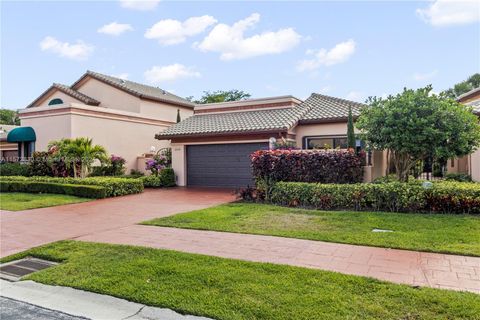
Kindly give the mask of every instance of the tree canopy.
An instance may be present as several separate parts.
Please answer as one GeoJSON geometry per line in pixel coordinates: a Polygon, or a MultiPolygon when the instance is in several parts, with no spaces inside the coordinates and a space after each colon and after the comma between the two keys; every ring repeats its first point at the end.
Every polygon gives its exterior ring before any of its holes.
{"type": "Polygon", "coordinates": [[[457,98],[461,95],[476,88],[480,87],[480,73],[475,73],[466,80],[458,83],[453,86],[453,88],[450,88],[444,91],[443,94],[448,97],[453,99],[457,98]]]}
{"type": "Polygon", "coordinates": [[[18,112],[13,110],[5,109],[0,109],[0,124],[9,125],[20,125],[20,120],[18,116],[18,112]]]}
{"type": "Polygon", "coordinates": [[[202,97],[196,101],[193,96],[187,97],[185,98],[188,100],[195,103],[200,104],[213,103],[244,100],[251,97],[251,95],[241,90],[234,89],[226,91],[222,90],[212,91],[204,91],[202,97]]]}
{"type": "Polygon", "coordinates": [[[362,131],[362,137],[369,147],[378,150],[390,150],[398,179],[402,181],[407,181],[409,171],[417,161],[432,157],[438,159],[447,159],[467,155],[474,151],[480,144],[480,126],[478,118],[472,112],[471,108],[463,105],[443,95],[431,94],[431,86],[415,90],[406,89],[401,93],[384,99],[375,97],[369,98],[368,104],[362,111],[356,123],[357,128],[362,131]]]}

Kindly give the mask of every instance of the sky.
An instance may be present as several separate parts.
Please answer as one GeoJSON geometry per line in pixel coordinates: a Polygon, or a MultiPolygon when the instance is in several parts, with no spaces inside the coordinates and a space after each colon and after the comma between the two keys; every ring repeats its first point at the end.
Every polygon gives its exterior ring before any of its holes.
{"type": "Polygon", "coordinates": [[[280,2],[186,1],[9,1],[0,0],[1,11],[0,108],[23,109],[54,82],[72,85],[87,69],[159,87],[182,97],[191,96],[199,98],[204,91],[237,89],[247,91],[254,98],[289,95],[304,99],[314,92],[362,102],[369,96],[384,96],[400,92],[404,87],[417,88],[432,84],[435,92],[444,90],[480,71],[480,1],[349,1],[284,1],[280,2]]]}

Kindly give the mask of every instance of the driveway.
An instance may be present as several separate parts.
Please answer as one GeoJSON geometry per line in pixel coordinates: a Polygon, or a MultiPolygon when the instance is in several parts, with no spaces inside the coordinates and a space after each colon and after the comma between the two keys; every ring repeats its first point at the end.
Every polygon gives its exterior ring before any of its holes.
{"type": "Polygon", "coordinates": [[[232,191],[227,190],[200,188],[174,188],[172,189],[148,189],[139,194],[75,204],[46,208],[12,212],[8,211],[0,211],[0,222],[1,228],[0,241],[0,258],[9,255],[26,250],[33,247],[60,240],[72,239],[100,232],[113,230],[132,225],[150,219],[208,207],[235,200],[232,191]]]}

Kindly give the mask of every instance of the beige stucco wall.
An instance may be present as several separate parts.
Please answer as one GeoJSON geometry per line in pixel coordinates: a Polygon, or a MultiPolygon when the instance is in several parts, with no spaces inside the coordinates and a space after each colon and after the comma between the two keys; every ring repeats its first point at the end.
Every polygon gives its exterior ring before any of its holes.
{"type": "Polygon", "coordinates": [[[94,78],[91,78],[82,85],[76,90],[101,102],[100,106],[107,108],[120,110],[138,113],[140,112],[140,107],[141,99],[125,92],[121,90],[117,89],[94,78]]]}
{"type": "Polygon", "coordinates": [[[21,126],[31,126],[35,131],[37,139],[35,146],[35,151],[47,151],[47,146],[50,141],[57,140],[64,138],[71,138],[71,123],[72,125],[71,115],[65,114],[61,115],[52,115],[41,117],[25,118],[21,118],[21,126]]]}
{"type": "Polygon", "coordinates": [[[470,166],[471,166],[470,170],[472,178],[475,181],[480,182],[480,148],[470,155],[470,166]]]}
{"type": "Polygon", "coordinates": [[[65,138],[87,137],[92,138],[94,143],[104,146],[109,154],[119,155],[126,159],[127,174],[132,169],[137,169],[137,157],[149,151],[152,145],[157,149],[170,146],[168,141],[159,141],[154,138],[155,134],[165,130],[170,124],[153,122],[153,118],[140,119],[138,114],[119,111],[114,111],[103,108],[74,104],[74,111],[63,111],[65,106],[54,106],[42,108],[28,109],[29,112],[55,111],[62,114],[39,114],[39,115],[24,113],[20,115],[22,126],[31,126],[35,130],[37,138],[35,150],[40,151],[46,151],[49,141],[65,138]],[[109,112],[98,114],[80,114],[84,112],[101,110],[109,112]],[[129,115],[137,118],[129,117],[129,115]]]}
{"type": "Polygon", "coordinates": [[[155,102],[147,100],[142,100],[140,106],[140,111],[143,116],[152,116],[167,121],[176,122],[177,116],[177,110],[180,110],[181,121],[193,115],[193,109],[164,103],[159,102],[155,102]]]}
{"type": "Polygon", "coordinates": [[[61,99],[64,103],[64,104],[75,103],[80,103],[80,101],[58,90],[54,90],[51,94],[43,98],[41,102],[34,106],[39,107],[49,106],[48,105],[48,103],[52,100],[57,98],[61,99]]]}
{"type": "Polygon", "coordinates": [[[137,169],[137,157],[150,151],[151,146],[155,146],[157,150],[161,148],[170,146],[167,141],[159,141],[154,138],[155,134],[166,129],[168,127],[144,123],[137,123],[133,122],[108,119],[82,115],[72,115],[72,137],[88,137],[92,138],[94,143],[104,146],[109,154],[114,154],[122,157],[126,159],[127,174],[132,169],[137,169]]]}

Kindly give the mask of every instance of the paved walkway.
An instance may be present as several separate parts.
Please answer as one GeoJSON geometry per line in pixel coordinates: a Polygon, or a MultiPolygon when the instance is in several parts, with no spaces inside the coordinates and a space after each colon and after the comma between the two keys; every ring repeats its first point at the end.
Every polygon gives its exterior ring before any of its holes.
{"type": "Polygon", "coordinates": [[[144,193],[82,203],[46,208],[13,212],[0,210],[0,256],[2,257],[40,245],[60,240],[69,239],[92,233],[115,229],[135,224],[150,219],[208,207],[234,200],[235,198],[231,191],[210,189],[173,188],[175,189],[147,189],[144,193]]]}
{"type": "Polygon", "coordinates": [[[457,290],[463,290],[480,293],[480,258],[410,251],[351,245],[278,237],[170,228],[152,226],[132,225],[123,228],[87,235],[77,238],[77,240],[121,244],[126,244],[176,250],[193,253],[260,262],[267,262],[334,271],[353,275],[368,276],[383,280],[417,286],[424,286],[457,290]]]}

